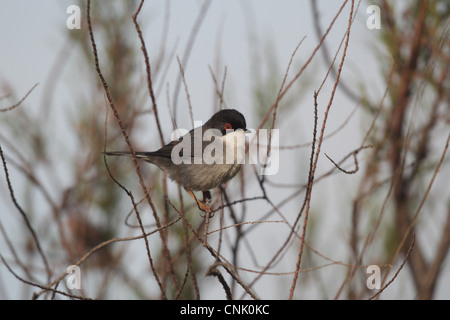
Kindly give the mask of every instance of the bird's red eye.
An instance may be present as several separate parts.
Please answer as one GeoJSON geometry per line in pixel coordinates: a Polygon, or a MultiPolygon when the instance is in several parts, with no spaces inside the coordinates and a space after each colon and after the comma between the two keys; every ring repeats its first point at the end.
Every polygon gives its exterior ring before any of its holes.
{"type": "Polygon", "coordinates": [[[232,125],[230,123],[226,123],[224,126],[225,129],[228,130],[232,129],[232,125]]]}

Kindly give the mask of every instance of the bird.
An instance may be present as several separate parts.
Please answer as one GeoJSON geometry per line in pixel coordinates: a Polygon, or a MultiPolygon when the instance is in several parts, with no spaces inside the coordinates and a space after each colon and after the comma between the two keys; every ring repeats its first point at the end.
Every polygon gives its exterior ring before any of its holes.
{"type": "MultiPolygon", "coordinates": [[[[211,199],[210,190],[222,185],[232,179],[239,171],[245,159],[245,134],[251,131],[246,128],[246,118],[238,111],[234,109],[222,109],[214,114],[210,119],[201,126],[193,129],[178,139],[174,140],[155,151],[135,151],[135,157],[155,165],[168,174],[169,178],[182,186],[197,203],[200,210],[211,213],[211,209],[208,204],[211,199]],[[203,203],[195,197],[194,191],[203,191],[203,203]]],[[[109,151],[104,153],[109,156],[116,156],[131,155],[131,151],[109,151]]]]}

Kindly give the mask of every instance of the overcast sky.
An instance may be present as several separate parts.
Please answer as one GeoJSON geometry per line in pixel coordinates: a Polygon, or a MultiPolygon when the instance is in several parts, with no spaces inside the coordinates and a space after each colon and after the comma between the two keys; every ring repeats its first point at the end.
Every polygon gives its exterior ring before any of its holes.
{"type": "MultiPolygon", "coordinates": [[[[228,0],[212,2],[197,37],[185,72],[194,108],[194,120],[206,121],[212,115],[213,87],[209,66],[214,66],[219,54],[221,65],[227,67],[226,97],[227,106],[238,109],[246,116],[248,128],[258,127],[253,109],[251,62],[252,57],[251,36],[255,34],[262,47],[269,45],[283,71],[286,67],[293,51],[301,39],[305,38],[296,56],[294,66],[299,66],[308,58],[319,41],[314,30],[310,1],[228,0]]],[[[86,30],[70,30],[66,29],[67,7],[77,2],[65,0],[0,0],[0,86],[7,82],[20,98],[36,83],[40,84],[27,100],[27,106],[40,106],[44,89],[56,57],[63,47],[70,32],[86,32],[86,30]]],[[[342,79],[349,85],[356,88],[360,85],[370,86],[369,96],[380,97],[384,89],[381,81],[374,42],[378,31],[367,29],[366,20],[370,16],[366,11],[368,3],[362,3],[353,27],[342,79]]],[[[193,0],[171,1],[170,21],[167,46],[168,50],[176,47],[176,55],[182,57],[188,39],[202,2],[193,0]]],[[[310,110],[305,113],[305,108],[312,105],[312,94],[304,97],[288,122],[293,130],[289,132],[280,131],[280,136],[284,144],[295,144],[309,141],[312,123],[310,110]]],[[[147,1],[144,6],[140,19],[151,59],[153,59],[153,45],[160,43],[165,6],[163,1],[147,1]]],[[[77,91],[71,91],[74,79],[70,76],[77,70],[76,48],[73,54],[67,54],[67,64],[64,68],[52,104],[62,108],[71,106],[77,91]]],[[[325,152],[338,160],[358,146],[361,140],[361,124],[358,117],[354,117],[337,138],[346,144],[327,144],[325,152]]],[[[329,123],[330,132],[340,126],[356,105],[343,94],[338,91],[329,123]]],[[[312,92],[318,87],[328,67],[318,55],[302,77],[312,92]]],[[[327,38],[328,49],[334,54],[347,28],[349,9],[348,5],[327,38]]],[[[340,1],[320,1],[319,9],[322,29],[326,29],[341,5],[340,1]]],[[[180,90],[178,126],[190,129],[184,91],[180,90]]],[[[276,180],[294,184],[298,176],[292,174],[292,168],[283,166],[276,180]]],[[[328,198],[313,197],[320,209],[326,201],[333,202],[338,208],[340,199],[334,199],[333,193],[328,193],[328,198]]],[[[175,79],[179,71],[177,64],[173,63],[167,78],[173,89],[175,79]]],[[[54,122],[60,121],[61,113],[49,114],[48,121],[54,122]]],[[[164,108],[161,114],[164,123],[170,123],[169,113],[164,108]]],[[[327,170],[333,165],[324,158],[320,172],[327,170]]],[[[342,230],[333,230],[324,236],[324,242],[332,240],[332,232],[342,232],[342,230]]],[[[268,292],[264,298],[277,298],[278,291],[268,292]]],[[[343,217],[329,216],[329,224],[333,224],[343,217]]],[[[170,137],[171,124],[165,127],[164,137],[170,137]]],[[[302,168],[307,168],[307,158],[298,160],[302,168]]],[[[222,298],[223,292],[211,293],[211,298],[222,298]]],[[[157,98],[163,104],[167,101],[164,93],[157,98]]],[[[80,18],[85,19],[85,11],[80,18]]],[[[295,68],[290,75],[297,73],[295,68]]],[[[30,112],[39,112],[31,108],[30,112]]],[[[262,241],[267,245],[271,241],[262,241]]]]}

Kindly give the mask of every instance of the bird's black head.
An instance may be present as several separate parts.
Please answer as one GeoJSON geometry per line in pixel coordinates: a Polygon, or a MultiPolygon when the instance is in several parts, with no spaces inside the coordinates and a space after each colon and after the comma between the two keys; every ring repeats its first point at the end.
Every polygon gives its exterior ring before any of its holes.
{"type": "Polygon", "coordinates": [[[217,129],[221,131],[224,136],[227,130],[234,130],[241,129],[246,130],[246,122],[244,117],[241,113],[234,109],[225,109],[218,112],[211,117],[205,124],[206,127],[217,129]]]}

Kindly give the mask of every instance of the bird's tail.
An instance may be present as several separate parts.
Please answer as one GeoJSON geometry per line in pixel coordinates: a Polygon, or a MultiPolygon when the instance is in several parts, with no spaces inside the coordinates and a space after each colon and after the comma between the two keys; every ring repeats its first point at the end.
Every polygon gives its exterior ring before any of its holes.
{"type": "MultiPolygon", "coordinates": [[[[109,152],[104,152],[105,155],[112,156],[131,156],[131,152],[127,151],[111,151],[109,152]]],[[[135,154],[136,158],[140,159],[144,159],[148,158],[149,153],[147,152],[135,152],[135,154]]]]}

